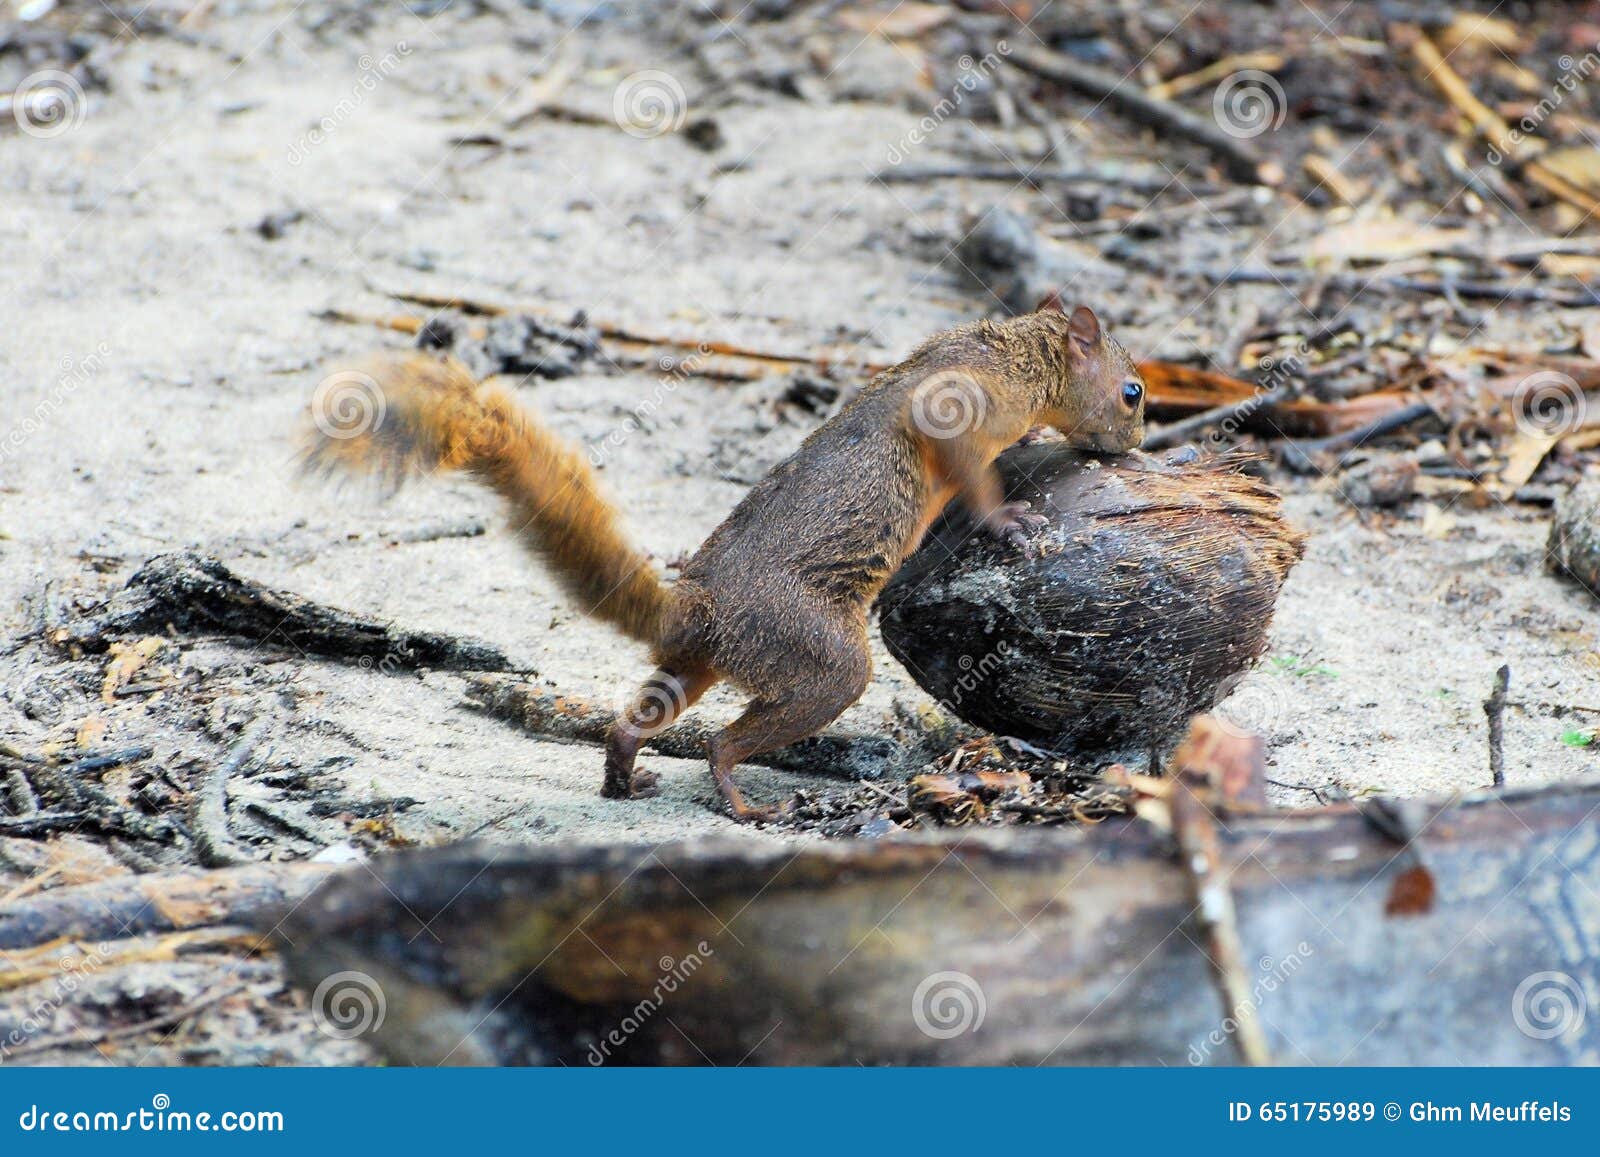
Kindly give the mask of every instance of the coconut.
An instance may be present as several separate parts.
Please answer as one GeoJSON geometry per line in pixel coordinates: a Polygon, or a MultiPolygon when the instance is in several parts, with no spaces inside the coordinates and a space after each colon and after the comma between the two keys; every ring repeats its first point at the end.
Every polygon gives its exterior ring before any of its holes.
{"type": "Polygon", "coordinates": [[[1176,740],[1191,717],[1224,697],[1262,653],[1281,584],[1303,550],[1303,537],[1282,518],[1280,497],[1267,484],[1243,471],[1248,459],[1230,455],[1177,466],[1138,453],[1111,460],[1087,456],[1058,442],[1012,448],[996,460],[1009,501],[1024,501],[1047,520],[1025,552],[994,540],[953,504],[884,591],[879,602],[881,631],[889,650],[945,709],[975,726],[1082,758],[1150,751],[1176,740]]]}

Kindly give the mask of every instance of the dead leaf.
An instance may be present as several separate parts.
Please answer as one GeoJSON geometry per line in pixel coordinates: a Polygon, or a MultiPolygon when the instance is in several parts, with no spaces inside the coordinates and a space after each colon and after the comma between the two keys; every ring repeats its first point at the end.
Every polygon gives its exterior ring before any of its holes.
{"type": "Polygon", "coordinates": [[[1490,47],[1514,54],[1522,50],[1523,40],[1516,23],[1508,19],[1471,12],[1456,12],[1446,26],[1434,33],[1434,38],[1447,57],[1462,47],[1490,47]]]}
{"type": "Polygon", "coordinates": [[[1436,890],[1434,878],[1429,870],[1421,864],[1414,864],[1398,874],[1392,884],[1385,906],[1385,914],[1389,916],[1411,916],[1425,914],[1432,910],[1436,890]]]}
{"type": "Polygon", "coordinates": [[[75,743],[79,749],[88,749],[97,745],[103,737],[108,727],[107,721],[103,716],[91,715],[82,720],[77,729],[75,743]]]}
{"type": "Polygon", "coordinates": [[[1321,233],[1308,247],[1307,256],[1314,261],[1391,261],[1448,251],[1471,240],[1471,232],[1465,229],[1431,228],[1396,217],[1353,221],[1321,233]]]}
{"type": "Polygon", "coordinates": [[[1481,490],[1477,483],[1463,479],[1436,477],[1422,473],[1414,481],[1415,492],[1421,497],[1435,497],[1439,496],[1454,497],[1471,494],[1481,490]]]}
{"type": "MultiPolygon", "coordinates": [[[[1600,256],[1577,254],[1546,253],[1539,258],[1540,271],[1552,276],[1568,276],[1583,281],[1600,281],[1600,256]]],[[[1600,344],[1591,346],[1586,335],[1583,353],[1591,357],[1600,356],[1600,344]]]]}
{"type": "Polygon", "coordinates": [[[1360,201],[1367,187],[1364,183],[1359,184],[1348,179],[1331,160],[1317,153],[1309,153],[1303,159],[1302,164],[1307,173],[1323,188],[1343,205],[1355,205],[1360,201]]]}
{"type": "Polygon", "coordinates": [[[1424,511],[1422,531],[1426,537],[1436,540],[1444,540],[1451,534],[1458,524],[1458,519],[1435,506],[1427,506],[1424,511]]]}
{"type": "Polygon", "coordinates": [[[1150,86],[1147,91],[1153,98],[1168,99],[1210,85],[1243,70],[1275,72],[1284,68],[1285,60],[1283,53],[1267,51],[1257,51],[1226,56],[1199,70],[1150,86]]]}
{"type": "Polygon", "coordinates": [[[218,904],[208,899],[193,897],[180,898],[170,896],[150,895],[150,904],[161,917],[175,929],[183,929],[215,922],[220,910],[218,904]]]}
{"type": "Polygon", "coordinates": [[[1500,473],[1500,485],[1503,493],[1509,493],[1526,484],[1561,438],[1560,431],[1553,435],[1532,434],[1519,431],[1513,440],[1506,454],[1506,463],[1500,473]]]}
{"type": "Polygon", "coordinates": [[[1600,196],[1600,150],[1587,146],[1574,146],[1550,150],[1539,157],[1540,166],[1565,181],[1590,194],[1600,196]]]}
{"type": "Polygon", "coordinates": [[[167,640],[158,636],[149,636],[132,643],[113,643],[110,647],[111,661],[107,667],[102,688],[102,700],[107,703],[115,702],[115,691],[124,685],[151,659],[167,646],[167,640]]]}
{"type": "Polygon", "coordinates": [[[947,825],[957,826],[983,818],[986,813],[986,803],[1008,790],[1024,790],[1033,782],[1027,773],[982,770],[973,772],[921,774],[912,778],[907,785],[907,801],[914,811],[930,813],[947,825]]]}
{"type": "Polygon", "coordinates": [[[847,27],[864,34],[876,34],[893,39],[912,39],[948,21],[954,14],[952,9],[931,3],[905,2],[886,13],[877,12],[847,11],[839,13],[838,20],[847,27]]]}

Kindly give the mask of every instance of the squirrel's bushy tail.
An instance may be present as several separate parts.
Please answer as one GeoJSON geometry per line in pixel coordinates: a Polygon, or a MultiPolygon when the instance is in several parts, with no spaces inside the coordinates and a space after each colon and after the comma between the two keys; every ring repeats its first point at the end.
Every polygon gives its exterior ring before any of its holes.
{"type": "Polygon", "coordinates": [[[302,462],[307,471],[328,474],[346,472],[376,475],[393,485],[435,471],[464,470],[477,475],[509,503],[512,521],[526,546],[554,573],[565,591],[587,615],[612,624],[631,637],[653,643],[659,639],[670,594],[648,559],[623,537],[616,510],[601,493],[594,470],[581,453],[551,432],[502,388],[478,385],[460,362],[419,354],[379,359],[324,379],[313,398],[302,462]]]}

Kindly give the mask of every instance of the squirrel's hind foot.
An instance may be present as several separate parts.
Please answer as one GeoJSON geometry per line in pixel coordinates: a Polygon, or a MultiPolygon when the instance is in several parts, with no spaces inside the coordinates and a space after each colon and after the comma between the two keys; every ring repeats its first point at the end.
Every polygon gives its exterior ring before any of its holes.
{"type": "Polygon", "coordinates": [[[653,772],[642,770],[634,770],[627,781],[608,776],[602,787],[601,795],[605,798],[622,800],[651,798],[659,794],[660,786],[659,777],[653,772]]]}
{"type": "Polygon", "coordinates": [[[740,823],[770,824],[779,822],[793,812],[796,803],[792,799],[781,804],[769,805],[754,805],[730,802],[727,811],[731,818],[740,823]]]}

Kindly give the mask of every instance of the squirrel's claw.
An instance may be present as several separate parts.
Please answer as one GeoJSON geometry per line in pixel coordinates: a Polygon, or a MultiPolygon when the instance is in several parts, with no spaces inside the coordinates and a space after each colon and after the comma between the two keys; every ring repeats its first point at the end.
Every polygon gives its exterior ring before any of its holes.
{"type": "Polygon", "coordinates": [[[1032,511],[1026,501],[1007,502],[995,509],[985,521],[986,528],[995,537],[1030,557],[1038,552],[1032,538],[1034,533],[1049,523],[1046,517],[1032,511]]]}
{"type": "Polygon", "coordinates": [[[735,808],[730,807],[730,815],[736,822],[764,824],[775,823],[789,815],[795,807],[795,801],[791,799],[781,804],[756,806],[750,805],[735,808]]]}
{"type": "Polygon", "coordinates": [[[1036,544],[1021,530],[1007,532],[1004,539],[1007,545],[1013,548],[1026,557],[1036,557],[1039,553],[1036,544]]]}
{"type": "Polygon", "coordinates": [[[608,776],[601,790],[602,797],[613,799],[640,799],[652,797],[658,794],[660,783],[656,773],[636,768],[624,782],[608,776]]]}
{"type": "Polygon", "coordinates": [[[1041,426],[1036,426],[1031,428],[1020,437],[1014,445],[1019,446],[1027,446],[1042,442],[1064,441],[1062,435],[1051,427],[1041,426]]]}

